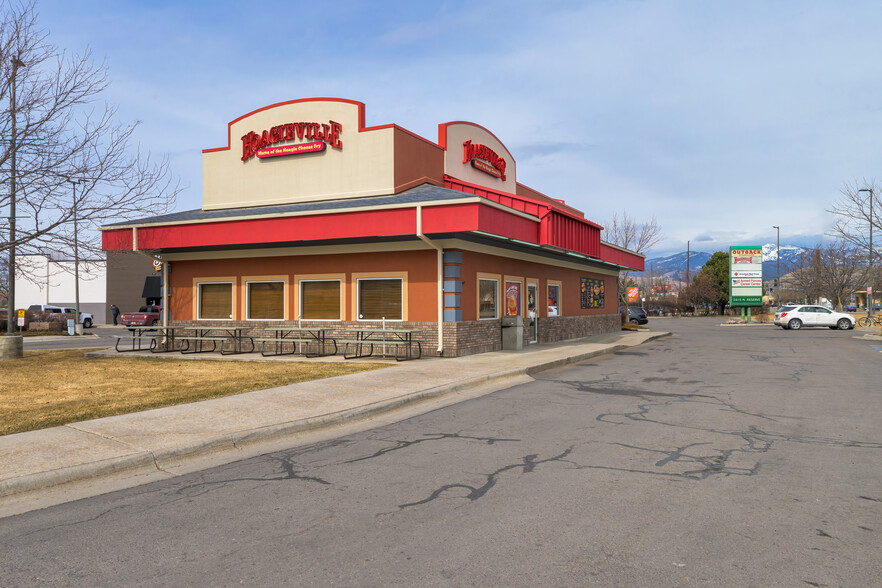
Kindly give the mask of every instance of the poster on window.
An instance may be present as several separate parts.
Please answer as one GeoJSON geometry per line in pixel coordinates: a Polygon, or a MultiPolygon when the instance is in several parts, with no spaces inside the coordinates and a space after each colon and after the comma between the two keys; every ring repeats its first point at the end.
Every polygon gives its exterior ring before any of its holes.
{"type": "Polygon", "coordinates": [[[520,314],[521,302],[521,283],[513,282],[506,283],[505,296],[505,316],[517,316],[520,314]]]}
{"type": "Polygon", "coordinates": [[[581,278],[581,309],[603,308],[605,305],[605,281],[597,279],[581,278]]]}

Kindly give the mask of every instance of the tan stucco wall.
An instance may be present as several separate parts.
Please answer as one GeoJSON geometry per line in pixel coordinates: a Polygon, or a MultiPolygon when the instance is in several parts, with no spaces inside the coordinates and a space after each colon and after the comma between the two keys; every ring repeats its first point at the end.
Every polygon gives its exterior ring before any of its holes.
{"type": "MultiPolygon", "coordinates": [[[[203,153],[203,209],[207,210],[358,197],[392,193],[394,189],[394,154],[393,143],[394,129],[390,127],[359,131],[359,104],[350,102],[313,100],[288,103],[257,111],[230,124],[230,144],[228,149],[209,150],[203,153]],[[328,145],[323,152],[263,159],[254,157],[242,162],[242,137],[252,131],[258,134],[275,126],[298,122],[327,123],[331,120],[342,124],[341,140],[342,150],[328,145]]],[[[276,144],[281,145],[307,142],[306,138],[276,144]]]]}
{"type": "Polygon", "coordinates": [[[445,173],[463,181],[488,187],[488,188],[513,193],[517,193],[516,164],[511,154],[496,137],[485,129],[475,124],[457,122],[446,124],[446,135],[445,173]],[[490,148],[500,157],[506,161],[506,181],[475,169],[468,163],[463,163],[463,142],[471,139],[473,144],[481,144],[490,148]]]}

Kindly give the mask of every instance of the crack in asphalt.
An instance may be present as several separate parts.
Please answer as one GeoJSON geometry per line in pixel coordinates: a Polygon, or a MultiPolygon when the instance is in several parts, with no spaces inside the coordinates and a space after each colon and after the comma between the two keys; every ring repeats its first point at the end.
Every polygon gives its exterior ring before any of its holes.
{"type": "Polygon", "coordinates": [[[573,463],[565,459],[575,448],[571,446],[559,454],[545,459],[536,459],[539,454],[530,454],[521,458],[521,462],[504,466],[488,474],[484,474],[486,479],[483,485],[475,486],[464,483],[455,483],[443,485],[434,491],[425,499],[413,502],[397,505],[400,510],[429,503],[437,499],[448,490],[459,488],[469,490],[465,497],[471,502],[477,501],[496,485],[500,475],[508,471],[520,468],[524,474],[533,472],[538,465],[554,462],[573,463]]]}
{"type": "Polygon", "coordinates": [[[768,452],[772,445],[771,441],[752,436],[741,435],[747,444],[747,448],[715,449],[718,453],[714,455],[707,455],[695,454],[689,450],[695,447],[710,445],[710,442],[694,443],[670,451],[643,447],[621,443],[614,443],[614,445],[636,450],[667,455],[655,463],[658,468],[674,463],[699,464],[703,466],[701,469],[689,470],[679,473],[682,477],[699,480],[703,480],[713,475],[733,475],[752,476],[759,472],[760,466],[759,461],[751,468],[729,466],[728,461],[734,454],[758,454],[768,452]]]}
{"type": "Polygon", "coordinates": [[[456,433],[436,433],[432,434],[424,434],[422,439],[418,439],[410,441],[395,441],[395,446],[384,448],[370,455],[348,460],[342,463],[353,463],[379,457],[386,454],[413,446],[424,442],[437,441],[451,439],[461,439],[479,441],[485,442],[488,445],[492,445],[498,442],[517,442],[521,441],[520,439],[506,438],[482,437],[478,437],[463,435],[456,433]]]}

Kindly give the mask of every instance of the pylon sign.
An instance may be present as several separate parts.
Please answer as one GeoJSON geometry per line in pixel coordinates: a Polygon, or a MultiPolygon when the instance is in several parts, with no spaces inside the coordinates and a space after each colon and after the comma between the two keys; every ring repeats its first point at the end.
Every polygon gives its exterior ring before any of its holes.
{"type": "Polygon", "coordinates": [[[730,292],[730,303],[732,307],[762,306],[762,268],[763,258],[761,246],[730,246],[730,273],[729,278],[730,292]]]}

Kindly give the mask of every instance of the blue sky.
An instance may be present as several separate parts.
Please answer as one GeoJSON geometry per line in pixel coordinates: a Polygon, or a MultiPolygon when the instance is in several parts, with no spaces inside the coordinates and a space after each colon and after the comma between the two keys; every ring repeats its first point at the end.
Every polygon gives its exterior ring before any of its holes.
{"type": "Polygon", "coordinates": [[[106,62],[112,83],[104,98],[118,105],[121,120],[142,122],[136,138],[155,155],[167,154],[186,189],[178,201],[178,211],[201,206],[201,149],[226,145],[227,122],[254,109],[280,101],[313,96],[337,96],[365,102],[367,125],[395,123],[435,141],[439,122],[467,119],[489,128],[506,144],[518,162],[518,181],[577,207],[601,224],[622,211],[641,221],[655,216],[666,237],[651,256],[691,249],[712,252],[736,244],[771,243],[780,224],[782,244],[812,245],[821,240],[834,219],[827,211],[846,181],[882,176],[882,70],[882,3],[865,1],[639,1],[532,2],[485,0],[479,2],[231,1],[38,0],[39,19],[55,44],[77,54],[90,45],[96,60],[106,62]]]}

